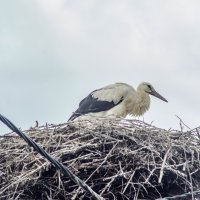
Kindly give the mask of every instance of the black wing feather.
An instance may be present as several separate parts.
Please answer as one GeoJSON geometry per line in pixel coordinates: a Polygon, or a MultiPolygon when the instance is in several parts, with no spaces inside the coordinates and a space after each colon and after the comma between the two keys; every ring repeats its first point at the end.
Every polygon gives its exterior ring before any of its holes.
{"type": "Polygon", "coordinates": [[[99,98],[94,98],[92,95],[94,91],[91,93],[79,103],[79,107],[72,115],[69,119],[68,121],[73,120],[78,117],[85,114],[99,112],[108,110],[114,107],[123,101],[124,98],[122,97],[118,103],[114,103],[113,101],[109,102],[110,101],[102,101],[97,99],[99,98]]]}

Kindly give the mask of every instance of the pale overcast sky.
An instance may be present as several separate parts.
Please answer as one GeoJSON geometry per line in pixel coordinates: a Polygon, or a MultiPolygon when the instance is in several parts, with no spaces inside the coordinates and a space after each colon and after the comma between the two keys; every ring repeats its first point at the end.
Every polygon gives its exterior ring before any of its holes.
{"type": "MultiPolygon", "coordinates": [[[[38,120],[40,125],[47,123],[59,123],[66,122],[70,115],[77,107],[80,100],[93,90],[114,82],[126,82],[136,87],[140,82],[145,81],[152,83],[156,90],[168,100],[168,104],[153,97],[150,110],[144,116],[144,120],[148,123],[153,122],[157,127],[179,129],[179,121],[175,114],[182,118],[185,123],[192,128],[200,126],[200,0],[170,0],[166,1],[154,0],[83,0],[36,0],[32,1],[22,0],[8,0],[0,2],[0,80],[1,94],[0,107],[1,113],[23,130],[35,125],[35,120],[38,120]]],[[[4,125],[0,125],[1,133],[8,132],[4,125]]]]}

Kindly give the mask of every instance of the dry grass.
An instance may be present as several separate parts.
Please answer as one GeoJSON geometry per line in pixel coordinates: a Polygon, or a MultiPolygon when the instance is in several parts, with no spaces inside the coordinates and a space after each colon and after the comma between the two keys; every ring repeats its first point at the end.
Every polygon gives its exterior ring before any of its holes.
{"type": "MultiPolygon", "coordinates": [[[[106,199],[157,199],[167,197],[172,197],[182,195],[181,199],[194,199],[200,194],[194,192],[200,190],[200,141],[198,129],[187,132],[167,131],[136,120],[110,120],[106,120],[81,121],[73,122],[57,125],[51,125],[33,128],[25,132],[55,158],[67,166],[75,174],[89,185],[96,192],[106,199]],[[189,192],[193,192],[192,195],[184,195],[189,192]]],[[[30,147],[29,147],[25,141],[15,134],[12,133],[0,138],[0,199],[54,199],[91,199],[91,197],[67,177],[65,177],[58,171],[47,161],[30,147]]]]}

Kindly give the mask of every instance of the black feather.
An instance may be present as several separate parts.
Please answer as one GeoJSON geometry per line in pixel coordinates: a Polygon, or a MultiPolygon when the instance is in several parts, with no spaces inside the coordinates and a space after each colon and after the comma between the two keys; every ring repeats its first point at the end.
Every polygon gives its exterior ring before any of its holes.
{"type": "Polygon", "coordinates": [[[79,103],[79,107],[72,115],[69,119],[68,121],[73,120],[78,117],[85,114],[99,112],[108,110],[116,106],[123,101],[124,98],[122,96],[121,99],[120,98],[119,102],[115,103],[113,101],[109,102],[110,101],[102,101],[97,99],[99,98],[95,98],[91,95],[96,91],[94,91],[91,93],[79,103]]]}

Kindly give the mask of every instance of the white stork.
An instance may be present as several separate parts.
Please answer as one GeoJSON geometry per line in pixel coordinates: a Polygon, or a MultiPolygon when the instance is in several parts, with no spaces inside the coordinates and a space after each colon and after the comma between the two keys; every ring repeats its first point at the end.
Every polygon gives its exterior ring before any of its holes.
{"type": "Polygon", "coordinates": [[[125,83],[119,83],[111,84],[102,88],[93,91],[85,98],[79,103],[79,107],[71,116],[68,121],[73,120],[83,115],[91,117],[91,116],[98,117],[125,117],[129,114],[135,116],[140,116],[144,114],[148,110],[150,106],[150,98],[149,94],[150,94],[166,102],[169,102],[157,92],[155,90],[151,84],[146,82],[142,82],[136,90],[131,86],[125,83]]]}

